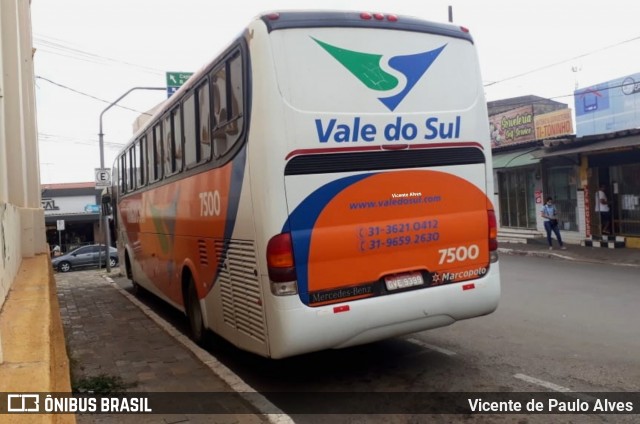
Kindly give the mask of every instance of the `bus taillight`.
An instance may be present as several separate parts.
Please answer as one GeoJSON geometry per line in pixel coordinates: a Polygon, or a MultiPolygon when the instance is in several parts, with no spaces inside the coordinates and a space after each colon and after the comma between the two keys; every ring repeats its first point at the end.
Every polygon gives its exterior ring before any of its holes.
{"type": "Polygon", "coordinates": [[[267,258],[268,272],[271,283],[271,290],[274,295],[282,296],[287,295],[297,294],[297,277],[295,267],[291,237],[291,233],[284,233],[274,236],[269,240],[267,248],[267,258]]]}
{"type": "Polygon", "coordinates": [[[494,210],[488,210],[488,232],[489,244],[490,260],[492,263],[497,261],[498,257],[497,256],[498,245],[497,236],[498,231],[497,226],[497,222],[494,210]]]}

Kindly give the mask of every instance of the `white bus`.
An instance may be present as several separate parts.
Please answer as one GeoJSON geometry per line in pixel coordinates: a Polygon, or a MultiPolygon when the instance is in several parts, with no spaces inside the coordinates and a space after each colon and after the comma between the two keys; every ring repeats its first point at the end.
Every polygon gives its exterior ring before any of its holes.
{"type": "Polygon", "coordinates": [[[189,79],[133,138],[116,159],[113,193],[117,204],[117,242],[121,261],[132,281],[186,313],[194,340],[201,341],[209,329],[241,348],[273,359],[331,348],[342,348],[452,324],[457,321],[489,314],[497,308],[500,294],[496,220],[490,199],[493,189],[488,119],[475,45],[466,28],[394,15],[352,12],[281,12],[258,16],[225,51],[189,79]]]}

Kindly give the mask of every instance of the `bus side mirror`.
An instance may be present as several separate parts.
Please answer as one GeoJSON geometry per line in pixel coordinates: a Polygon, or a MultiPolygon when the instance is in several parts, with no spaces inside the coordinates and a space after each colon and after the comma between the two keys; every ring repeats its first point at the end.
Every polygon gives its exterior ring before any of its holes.
{"type": "Polygon", "coordinates": [[[102,214],[105,216],[111,215],[111,195],[108,193],[104,193],[101,198],[102,208],[102,214]]]}

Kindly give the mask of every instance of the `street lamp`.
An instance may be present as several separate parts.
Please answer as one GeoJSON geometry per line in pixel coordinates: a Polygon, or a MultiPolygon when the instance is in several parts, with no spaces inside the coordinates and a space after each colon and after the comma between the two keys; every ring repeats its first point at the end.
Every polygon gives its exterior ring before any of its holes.
{"type": "MultiPolygon", "coordinates": [[[[104,138],[102,120],[104,113],[116,104],[134,90],[167,90],[167,87],[134,87],[126,92],[104,109],[100,115],[99,128],[99,137],[100,159],[100,168],[105,169],[104,158],[104,143],[103,136],[104,138]]],[[[105,256],[106,268],[107,274],[111,272],[109,249],[110,245],[110,237],[108,225],[108,216],[104,212],[101,217],[101,220],[103,228],[103,234],[105,242],[105,256]]]]}

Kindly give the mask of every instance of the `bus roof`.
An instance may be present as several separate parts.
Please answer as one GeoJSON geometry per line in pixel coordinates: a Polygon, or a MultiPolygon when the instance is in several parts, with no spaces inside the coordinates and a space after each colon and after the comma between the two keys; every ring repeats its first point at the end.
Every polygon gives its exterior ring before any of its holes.
{"type": "Polygon", "coordinates": [[[380,28],[419,32],[458,38],[473,42],[472,37],[468,31],[459,26],[428,21],[413,17],[383,14],[372,14],[368,12],[322,11],[287,11],[285,12],[275,12],[262,15],[261,18],[265,23],[269,32],[282,29],[301,28],[336,27],[367,28],[380,28]]]}

